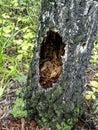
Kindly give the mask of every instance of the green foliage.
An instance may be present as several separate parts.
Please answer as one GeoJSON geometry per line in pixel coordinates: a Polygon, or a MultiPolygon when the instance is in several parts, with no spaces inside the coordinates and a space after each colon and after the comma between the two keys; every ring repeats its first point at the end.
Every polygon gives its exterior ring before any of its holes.
{"type": "Polygon", "coordinates": [[[93,49],[91,58],[90,62],[96,65],[98,65],[98,35],[97,38],[94,44],[94,48],[93,49]]]}
{"type": "Polygon", "coordinates": [[[8,81],[7,80],[3,86],[3,83],[5,79],[4,77],[1,81],[0,92],[0,99],[3,95],[5,90],[10,79],[8,81]]]}
{"type": "MultiPolygon", "coordinates": [[[[93,100],[91,99],[96,100],[97,95],[98,91],[98,81],[94,80],[90,81],[90,84],[89,85],[91,86],[91,90],[87,91],[86,92],[86,99],[89,100],[93,100]]],[[[98,73],[95,74],[96,79],[98,79],[98,73]]]]}
{"type": "Polygon", "coordinates": [[[20,75],[17,75],[15,79],[19,81],[20,84],[25,83],[27,78],[28,77],[23,74],[18,74],[20,75]]]}
{"type": "Polygon", "coordinates": [[[93,99],[94,101],[96,99],[96,95],[98,92],[98,82],[94,80],[92,81],[90,81],[90,85],[92,88],[92,90],[86,91],[86,99],[89,100],[93,99]]]}
{"type": "MultiPolygon", "coordinates": [[[[46,114],[48,113],[43,113],[45,114],[40,116],[42,117],[41,120],[37,123],[40,123],[38,124],[44,127],[47,126],[45,127],[52,125],[51,127],[54,129],[59,130],[70,130],[71,129],[71,125],[68,124],[62,121],[62,123],[57,123],[55,127],[55,123],[54,122],[51,124],[49,124],[50,120],[49,118],[51,115],[46,114]]],[[[72,123],[72,122],[71,121],[71,123],[72,123]]]]}
{"type": "Polygon", "coordinates": [[[0,96],[1,98],[4,92],[5,88],[6,87],[0,87],[0,96]]]}
{"type": "Polygon", "coordinates": [[[57,130],[71,130],[71,126],[70,126],[67,124],[63,122],[62,121],[61,126],[58,122],[56,126],[57,130]]]}
{"type": "Polygon", "coordinates": [[[96,99],[95,102],[94,107],[95,105],[95,109],[94,114],[98,114],[98,99],[96,99]]]}
{"type": "Polygon", "coordinates": [[[3,94],[5,89],[4,84],[8,83],[9,79],[15,78],[19,80],[20,75],[22,76],[20,80],[21,83],[23,79],[24,78],[28,71],[29,64],[32,56],[33,56],[33,51],[34,43],[36,39],[36,31],[38,24],[38,20],[39,10],[40,0],[17,0],[9,0],[11,1],[5,0],[0,0],[0,82],[0,93],[1,96],[3,94]]]}
{"type": "Polygon", "coordinates": [[[98,89],[98,82],[93,80],[93,81],[90,82],[91,86],[97,89],[98,89]]]}
{"type": "Polygon", "coordinates": [[[25,108],[26,107],[25,104],[24,99],[23,101],[24,93],[22,88],[20,89],[18,89],[17,92],[18,97],[14,103],[13,107],[11,111],[11,114],[16,118],[28,117],[27,116],[27,112],[25,108]]]}
{"type": "Polygon", "coordinates": [[[91,61],[90,59],[91,67],[90,65],[91,72],[92,70],[96,72],[93,79],[91,80],[89,85],[91,86],[91,90],[87,91],[86,92],[86,96],[85,96],[87,100],[90,100],[88,101],[93,100],[94,102],[95,109],[94,113],[96,114],[97,113],[98,115],[98,97],[97,99],[98,91],[98,71],[97,73],[98,67],[98,35],[97,38],[94,44],[94,47],[92,52],[91,61]]]}
{"type": "Polygon", "coordinates": [[[27,117],[27,112],[28,111],[24,110],[25,105],[23,99],[21,98],[17,98],[15,102],[14,106],[11,112],[12,115],[16,118],[16,117],[20,118],[23,117],[27,117]]]}

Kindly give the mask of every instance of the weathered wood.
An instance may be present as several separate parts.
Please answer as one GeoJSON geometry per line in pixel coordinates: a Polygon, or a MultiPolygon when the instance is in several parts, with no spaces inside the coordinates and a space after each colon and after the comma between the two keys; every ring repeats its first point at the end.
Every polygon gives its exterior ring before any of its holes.
{"type": "Polygon", "coordinates": [[[85,71],[88,65],[91,52],[98,28],[98,2],[94,0],[42,0],[41,7],[41,11],[39,27],[37,37],[37,41],[35,44],[34,55],[31,63],[29,72],[28,76],[27,85],[25,91],[25,96],[24,98],[26,102],[26,108],[28,111],[28,117],[35,120],[43,125],[52,126],[53,130],[56,130],[56,123],[66,122],[66,124],[72,125],[76,121],[81,109],[83,101],[82,93],[83,91],[85,79],[85,71]]]}

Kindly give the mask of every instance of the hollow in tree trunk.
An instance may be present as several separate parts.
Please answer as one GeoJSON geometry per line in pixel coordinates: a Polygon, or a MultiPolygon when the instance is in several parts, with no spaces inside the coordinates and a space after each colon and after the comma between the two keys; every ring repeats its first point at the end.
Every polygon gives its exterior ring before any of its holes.
{"type": "Polygon", "coordinates": [[[91,52],[96,35],[98,27],[98,2],[93,0],[54,0],[42,0],[41,6],[41,10],[40,21],[37,36],[37,42],[35,43],[34,54],[32,61],[30,65],[24,99],[26,102],[26,108],[28,112],[28,118],[36,120],[38,122],[43,126],[50,126],[53,130],[57,130],[56,125],[66,123],[66,130],[70,129],[69,126],[72,126],[77,119],[82,109],[83,97],[82,93],[84,88],[85,78],[85,71],[88,65],[91,52]]]}

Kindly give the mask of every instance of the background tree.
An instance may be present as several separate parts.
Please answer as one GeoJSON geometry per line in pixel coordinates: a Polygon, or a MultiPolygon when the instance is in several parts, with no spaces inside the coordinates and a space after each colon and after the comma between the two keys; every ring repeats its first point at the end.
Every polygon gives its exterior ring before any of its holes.
{"type": "Polygon", "coordinates": [[[85,77],[85,71],[88,65],[91,52],[98,28],[98,2],[93,0],[88,1],[84,0],[65,0],[67,1],[59,0],[42,0],[41,7],[41,11],[40,20],[37,37],[37,42],[35,43],[34,56],[30,65],[29,73],[28,74],[27,85],[24,93],[25,93],[24,99],[26,103],[26,108],[28,112],[28,116],[30,119],[34,119],[42,125],[51,126],[55,130],[57,124],[61,124],[66,123],[66,130],[70,129],[71,127],[77,119],[82,110],[83,98],[82,94],[84,87],[85,77]]]}

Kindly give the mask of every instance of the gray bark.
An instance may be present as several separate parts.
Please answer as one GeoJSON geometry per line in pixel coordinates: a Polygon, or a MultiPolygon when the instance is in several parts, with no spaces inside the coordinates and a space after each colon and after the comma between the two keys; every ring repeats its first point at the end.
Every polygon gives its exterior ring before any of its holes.
{"type": "Polygon", "coordinates": [[[64,122],[68,125],[73,125],[80,113],[82,107],[83,99],[82,93],[84,88],[85,78],[85,71],[88,65],[90,56],[94,41],[95,40],[98,28],[98,2],[94,0],[42,0],[41,6],[41,10],[40,21],[37,36],[37,42],[35,43],[34,54],[33,58],[31,63],[27,81],[27,85],[25,91],[25,95],[24,99],[26,103],[26,108],[28,112],[28,117],[35,120],[43,125],[51,126],[55,130],[56,128],[56,124],[59,123],[64,122]]]}

